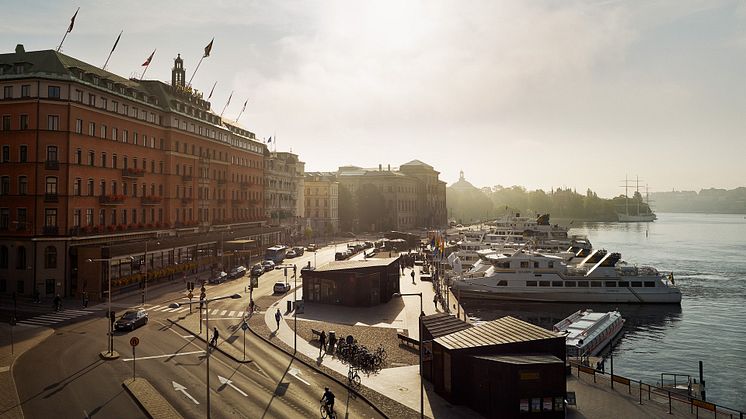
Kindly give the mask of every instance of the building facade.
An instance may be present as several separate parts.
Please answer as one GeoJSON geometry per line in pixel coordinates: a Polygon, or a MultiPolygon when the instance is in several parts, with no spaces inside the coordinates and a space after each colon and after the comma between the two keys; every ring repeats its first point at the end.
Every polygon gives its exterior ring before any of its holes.
{"type": "Polygon", "coordinates": [[[291,240],[302,235],[304,225],[301,221],[305,214],[304,205],[304,185],[305,163],[299,160],[298,155],[288,152],[270,152],[265,161],[265,178],[264,182],[265,194],[265,215],[270,224],[284,227],[291,240]]]}
{"type": "Polygon", "coordinates": [[[338,196],[339,184],[334,173],[324,172],[310,172],[305,174],[304,185],[304,189],[306,228],[310,230],[312,237],[326,237],[339,231],[338,196]]]}
{"type": "Polygon", "coordinates": [[[42,295],[75,295],[83,290],[78,276],[81,260],[76,259],[76,248],[93,244],[132,241],[210,231],[218,226],[227,228],[258,227],[264,225],[264,159],[266,148],[251,132],[221,119],[199,93],[185,85],[185,70],[180,56],[174,59],[171,85],[159,81],[126,79],[53,50],[27,51],[19,44],[14,53],[0,54],[0,144],[2,152],[0,170],[0,293],[16,292],[21,295],[29,295],[36,290],[42,295]]]}

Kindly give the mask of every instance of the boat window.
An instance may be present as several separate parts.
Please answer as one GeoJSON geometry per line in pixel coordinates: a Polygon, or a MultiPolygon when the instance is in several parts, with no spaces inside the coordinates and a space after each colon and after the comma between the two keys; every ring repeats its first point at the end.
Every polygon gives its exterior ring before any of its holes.
{"type": "Polygon", "coordinates": [[[500,280],[499,282],[498,280],[497,286],[507,286],[507,281],[505,280],[500,280]]]}
{"type": "Polygon", "coordinates": [[[550,281],[539,281],[539,286],[544,287],[549,287],[550,285],[550,281]]]}
{"type": "Polygon", "coordinates": [[[520,268],[527,268],[529,267],[528,262],[529,261],[521,261],[520,264],[520,268]]]}
{"type": "Polygon", "coordinates": [[[578,287],[587,287],[589,286],[589,282],[587,281],[578,281],[578,287]]]}
{"type": "Polygon", "coordinates": [[[535,277],[542,277],[542,274],[534,274],[535,277]]]}
{"type": "Polygon", "coordinates": [[[591,281],[591,287],[601,287],[602,285],[603,284],[599,281],[591,281]]]}
{"type": "Polygon", "coordinates": [[[554,263],[553,261],[549,261],[548,264],[548,268],[554,268],[554,263]]]}
{"type": "Polygon", "coordinates": [[[645,287],[655,287],[655,282],[653,281],[645,281],[644,284],[645,287]]]}
{"type": "Polygon", "coordinates": [[[533,267],[535,268],[539,268],[539,263],[538,261],[534,261],[533,263],[533,267]]]}
{"type": "Polygon", "coordinates": [[[621,281],[618,283],[619,287],[629,287],[629,282],[627,281],[621,281]]]}
{"type": "Polygon", "coordinates": [[[642,287],[642,282],[640,281],[632,281],[631,284],[632,287],[642,287]]]}
{"type": "Polygon", "coordinates": [[[574,287],[576,286],[576,282],[574,281],[565,281],[565,287],[574,287]]]}
{"type": "Polygon", "coordinates": [[[530,286],[535,287],[537,286],[537,282],[535,281],[526,281],[526,286],[530,286]]]}
{"type": "Polygon", "coordinates": [[[563,285],[563,281],[552,281],[552,286],[555,287],[562,287],[563,285]]]}
{"type": "Polygon", "coordinates": [[[614,281],[606,281],[605,283],[605,287],[616,287],[617,285],[618,284],[614,281]]]}

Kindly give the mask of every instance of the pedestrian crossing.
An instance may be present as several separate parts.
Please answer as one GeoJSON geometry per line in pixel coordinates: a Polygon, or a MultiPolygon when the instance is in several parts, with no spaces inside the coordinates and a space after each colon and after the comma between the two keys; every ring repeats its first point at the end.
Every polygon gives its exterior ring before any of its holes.
{"type": "MultiPolygon", "coordinates": [[[[156,305],[145,309],[149,312],[176,313],[176,314],[188,312],[189,308],[188,306],[184,307],[172,308],[167,305],[156,305]]],[[[244,312],[240,310],[231,310],[215,309],[211,309],[209,314],[212,316],[217,316],[231,318],[241,318],[244,316],[244,312]]],[[[196,306],[193,310],[196,312],[197,308],[196,306]]],[[[207,311],[203,309],[203,312],[207,311]]]]}
{"type": "Polygon", "coordinates": [[[28,319],[22,320],[17,322],[17,326],[38,327],[49,327],[68,320],[94,314],[94,311],[84,310],[75,310],[69,309],[47,314],[41,315],[28,319]]]}

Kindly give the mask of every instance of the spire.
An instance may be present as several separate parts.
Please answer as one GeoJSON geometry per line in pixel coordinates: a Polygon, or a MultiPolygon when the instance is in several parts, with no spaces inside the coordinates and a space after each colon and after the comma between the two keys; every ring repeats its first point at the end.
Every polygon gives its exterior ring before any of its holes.
{"type": "Polygon", "coordinates": [[[460,170],[460,176],[459,180],[462,181],[466,180],[465,179],[463,170],[460,170]]]}
{"type": "Polygon", "coordinates": [[[185,87],[185,71],[183,65],[183,58],[182,60],[179,53],[174,61],[174,66],[172,69],[172,87],[185,87]]]}

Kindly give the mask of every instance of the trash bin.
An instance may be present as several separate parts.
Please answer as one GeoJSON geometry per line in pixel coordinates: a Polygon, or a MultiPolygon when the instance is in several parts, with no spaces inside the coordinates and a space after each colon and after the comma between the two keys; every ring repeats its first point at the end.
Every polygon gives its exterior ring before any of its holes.
{"type": "Polygon", "coordinates": [[[328,334],[330,342],[331,341],[335,341],[336,339],[336,332],[332,330],[328,334]]]}
{"type": "Polygon", "coordinates": [[[288,300],[287,303],[287,312],[291,312],[293,307],[293,302],[290,300],[288,300]]]}

